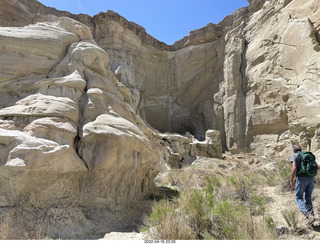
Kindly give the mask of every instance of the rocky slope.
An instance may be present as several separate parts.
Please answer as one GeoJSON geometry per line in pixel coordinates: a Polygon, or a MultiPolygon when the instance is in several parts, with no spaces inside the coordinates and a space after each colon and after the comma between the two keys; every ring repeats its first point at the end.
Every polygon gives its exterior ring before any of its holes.
{"type": "Polygon", "coordinates": [[[12,226],[18,222],[38,224],[49,228],[49,236],[65,238],[82,238],[88,234],[105,232],[125,227],[140,218],[139,212],[145,209],[143,202],[153,189],[153,180],[166,164],[173,167],[189,164],[199,156],[222,158],[222,150],[239,151],[250,151],[257,155],[287,157],[291,152],[291,144],[296,143],[319,154],[319,112],[318,86],[320,22],[319,0],[251,0],[248,7],[240,9],[217,24],[209,24],[170,46],[155,39],[146,33],[144,28],[111,11],[93,16],[73,14],[48,8],[34,0],[3,0],[0,4],[0,153],[0,224],[12,226]]]}

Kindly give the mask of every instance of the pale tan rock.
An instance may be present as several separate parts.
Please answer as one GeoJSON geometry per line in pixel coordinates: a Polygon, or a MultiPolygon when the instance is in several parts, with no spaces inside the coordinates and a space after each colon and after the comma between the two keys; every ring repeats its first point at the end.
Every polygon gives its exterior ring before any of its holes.
{"type": "MultiPolygon", "coordinates": [[[[112,11],[95,16],[93,20],[96,24],[94,32],[97,43],[108,52],[111,59],[109,66],[122,84],[121,94],[134,110],[150,124],[162,131],[176,131],[180,132],[191,131],[197,138],[204,139],[204,134],[207,129],[213,128],[221,131],[223,147],[234,150],[249,148],[253,136],[269,131],[281,133],[288,128],[298,134],[305,128],[316,125],[318,106],[316,96],[311,95],[311,103],[298,95],[306,93],[316,78],[313,74],[317,68],[318,31],[317,17],[318,1],[272,1],[250,1],[249,7],[237,11],[216,26],[209,24],[206,28],[193,32],[178,45],[170,47],[157,42],[148,36],[143,28],[126,20],[112,11]],[[214,66],[213,70],[207,69],[214,66]],[[212,83],[210,77],[214,77],[212,83]]],[[[88,36],[88,29],[86,31],[84,36],[88,36]]],[[[92,31],[92,23],[89,24],[92,31]]]]}
{"type": "Polygon", "coordinates": [[[167,162],[171,169],[172,168],[180,168],[183,166],[189,165],[195,160],[195,156],[191,156],[191,144],[194,139],[190,134],[183,135],[167,133],[163,134],[160,133],[156,135],[159,139],[159,140],[163,141],[164,147],[168,148],[167,153],[168,153],[167,158],[168,156],[167,162]]]}
{"type": "Polygon", "coordinates": [[[58,143],[61,145],[69,145],[73,147],[74,143],[74,139],[77,134],[77,128],[76,124],[71,122],[67,119],[63,119],[58,117],[43,117],[45,118],[36,119],[26,126],[23,131],[28,135],[53,141],[58,143]]]}
{"type": "Polygon", "coordinates": [[[161,148],[153,133],[124,100],[124,92],[117,86],[118,81],[108,67],[109,57],[105,51],[97,46],[91,35],[89,28],[71,19],[64,18],[52,23],[43,23],[20,28],[0,28],[0,32],[3,37],[0,41],[0,73],[4,74],[0,80],[1,93],[0,108],[0,143],[1,147],[0,166],[0,191],[1,207],[10,207],[13,211],[20,211],[13,206],[32,206],[33,210],[19,216],[23,219],[28,219],[31,215],[40,217],[34,221],[44,220],[43,225],[50,226],[50,236],[58,235],[71,238],[77,235],[84,236],[83,228],[91,233],[93,228],[103,230],[137,219],[136,214],[144,209],[138,205],[151,191],[154,186],[153,180],[161,169],[161,148]],[[65,207],[71,205],[70,219],[51,222],[51,218],[57,218],[66,211],[50,211],[57,206],[65,207]],[[99,218],[110,219],[118,219],[121,224],[106,223],[99,218]],[[80,226],[75,213],[85,211],[79,217],[86,227],[80,226]],[[86,217],[97,211],[101,211],[100,216],[91,216],[90,220],[86,217]],[[97,227],[91,219],[105,224],[97,227]],[[39,209],[48,209],[38,216],[39,209]]]}
{"type": "Polygon", "coordinates": [[[36,95],[31,95],[23,99],[16,103],[16,105],[10,107],[4,108],[0,110],[0,116],[5,117],[29,117],[27,116],[38,117],[42,116],[45,117],[59,117],[66,118],[73,122],[78,122],[79,112],[77,105],[69,99],[62,97],[58,98],[53,96],[47,96],[39,94],[34,94],[36,95]]]}
{"type": "MultiPolygon", "coordinates": [[[[139,115],[149,124],[162,132],[176,132],[183,133],[189,131],[201,140],[205,140],[205,130],[215,129],[220,131],[223,148],[229,150],[246,150],[250,148],[254,137],[268,132],[281,134],[288,129],[293,132],[293,140],[308,128],[317,127],[318,94],[314,91],[309,93],[310,87],[315,87],[317,78],[319,42],[319,1],[283,0],[261,0],[249,1],[250,5],[236,11],[217,25],[209,24],[204,28],[190,32],[190,35],[170,46],[160,42],[148,35],[143,27],[128,21],[115,12],[100,13],[92,18],[82,15],[76,16],[69,13],[50,10],[52,14],[51,18],[43,6],[37,4],[33,1],[22,1],[18,4],[6,0],[10,5],[8,12],[18,9],[25,14],[25,20],[28,24],[34,20],[44,20],[59,16],[69,16],[82,21],[91,29],[96,42],[109,54],[110,60],[108,65],[119,81],[108,79],[118,86],[120,94],[131,107],[135,113],[139,115]],[[32,11],[31,6],[37,6],[37,11],[32,11]]],[[[67,21],[65,25],[61,18],[59,26],[71,31],[82,40],[90,39],[89,28],[77,29],[79,25],[67,21]]],[[[104,76],[103,71],[106,62],[102,60],[102,65],[95,64],[93,69],[84,73],[78,64],[74,63],[70,66],[78,67],[81,76],[92,76],[92,70],[104,76]]],[[[65,76],[70,74],[68,59],[61,62],[59,72],[65,76]]],[[[81,53],[81,45],[89,47],[88,41],[77,47],[73,45],[68,52],[81,53]]],[[[22,20],[17,16],[17,26],[22,20]]],[[[10,23],[7,17],[3,22],[10,23]]],[[[85,60],[90,57],[78,57],[85,60]]],[[[51,76],[56,76],[52,71],[51,76]]]]}
{"type": "Polygon", "coordinates": [[[75,20],[65,17],[60,17],[57,22],[58,22],[58,25],[69,32],[76,34],[79,38],[81,40],[83,40],[92,41],[93,39],[91,31],[89,27],[75,20]]]}
{"type": "MultiPolygon", "coordinates": [[[[251,105],[247,113],[250,118],[247,125],[247,131],[256,135],[267,132],[271,134],[277,131],[280,135],[282,131],[289,129],[292,133],[291,138],[288,138],[287,143],[283,151],[290,150],[290,142],[294,142],[303,144],[305,148],[310,147],[310,135],[304,133],[304,139],[297,139],[301,133],[306,131],[317,124],[318,111],[319,105],[317,102],[318,92],[314,89],[318,76],[313,72],[318,69],[319,51],[319,44],[317,38],[317,32],[314,23],[307,19],[316,13],[307,9],[317,8],[318,1],[310,1],[304,2],[296,0],[297,1],[267,1],[261,10],[253,14],[246,29],[249,42],[246,52],[246,58],[247,66],[245,72],[247,79],[249,89],[253,91],[258,98],[256,104],[251,105]],[[258,124],[252,121],[258,120],[264,121],[259,128],[255,128],[258,124]]],[[[273,144],[277,145],[278,141],[275,137],[273,144]]]]}
{"type": "Polygon", "coordinates": [[[194,156],[200,156],[212,158],[222,158],[222,149],[220,137],[220,131],[208,130],[206,133],[206,140],[204,141],[196,141],[191,143],[191,155],[194,156]]]}
{"type": "MultiPolygon", "coordinates": [[[[128,167],[133,169],[147,163],[151,164],[158,163],[156,155],[152,150],[149,140],[144,135],[139,128],[130,122],[120,117],[113,115],[104,114],[99,116],[92,122],[87,123],[83,127],[83,133],[81,136],[81,145],[79,151],[80,154],[85,161],[89,163],[88,166],[90,170],[97,169],[95,170],[104,169],[109,170],[117,165],[124,170],[128,167]]],[[[157,167],[155,165],[155,173],[157,167]]]]}
{"type": "Polygon", "coordinates": [[[1,167],[21,167],[30,170],[50,172],[56,172],[63,173],[71,171],[87,170],[82,160],[81,161],[73,149],[67,145],[61,145],[53,141],[26,135],[26,134],[18,131],[0,129],[1,155],[1,167]]]}
{"type": "Polygon", "coordinates": [[[51,78],[45,79],[35,83],[32,88],[34,88],[32,89],[38,88],[37,92],[42,94],[51,96],[60,97],[70,98],[73,102],[78,103],[83,93],[86,86],[86,82],[80,74],[78,70],[75,70],[73,73],[67,76],[63,77],[55,78],[51,78]]]}
{"type": "Polygon", "coordinates": [[[12,80],[30,75],[43,74],[45,75],[50,72],[53,66],[64,57],[67,49],[72,43],[76,42],[80,39],[74,34],[66,31],[60,27],[53,25],[49,25],[41,23],[33,26],[9,28],[1,28],[0,35],[0,61],[1,65],[0,76],[0,84],[7,81],[12,80]]]}
{"type": "MultiPolygon", "coordinates": [[[[91,17],[50,10],[32,0],[5,0],[0,3],[0,25],[22,26],[38,21],[57,20],[54,24],[44,23],[17,28],[0,28],[0,129],[47,141],[53,152],[73,151],[91,171],[82,175],[73,175],[72,180],[64,179],[63,184],[78,185],[61,192],[62,187],[53,184],[56,174],[43,192],[37,188],[25,202],[43,209],[51,201],[49,189],[54,189],[60,200],[72,194],[72,201],[86,209],[103,209],[120,210],[134,200],[140,199],[151,190],[153,178],[159,170],[159,161],[178,168],[184,160],[195,155],[218,158],[222,149],[233,151],[249,150],[257,155],[275,155],[290,156],[292,144],[300,143],[306,150],[319,150],[319,93],[317,89],[319,77],[319,1],[285,0],[251,0],[249,6],[236,11],[217,25],[209,24],[200,30],[192,31],[189,36],[171,46],[162,43],[149,36],[144,28],[111,11],[91,17]],[[189,142],[193,139],[169,135],[161,137],[164,132],[191,133],[200,141],[189,142]],[[206,136],[206,132],[211,129],[220,131],[220,140],[215,133],[206,136]],[[68,16],[80,20],[84,25],[67,18],[58,19],[58,16],[68,16]],[[146,123],[160,131],[156,137],[146,123]],[[100,192],[94,189],[108,189],[100,192]],[[121,196],[113,189],[119,189],[121,196]]],[[[20,198],[19,191],[10,194],[2,187],[0,197],[3,206],[14,206],[20,198]]],[[[21,155],[23,150],[19,146],[10,156],[10,164],[24,169],[29,165],[21,155]]],[[[1,173],[7,185],[10,172],[1,173]]],[[[11,152],[5,147],[1,148],[6,156],[11,152]]],[[[61,211],[51,212],[60,216],[61,211]]],[[[1,161],[8,162],[5,155],[1,161]]],[[[67,204],[67,199],[58,203],[67,204]]]]}
{"type": "Polygon", "coordinates": [[[278,135],[276,134],[261,134],[253,137],[253,143],[250,144],[251,148],[251,149],[255,155],[265,156],[270,155],[274,155],[277,150],[274,149],[277,147],[277,143],[278,135]]]}

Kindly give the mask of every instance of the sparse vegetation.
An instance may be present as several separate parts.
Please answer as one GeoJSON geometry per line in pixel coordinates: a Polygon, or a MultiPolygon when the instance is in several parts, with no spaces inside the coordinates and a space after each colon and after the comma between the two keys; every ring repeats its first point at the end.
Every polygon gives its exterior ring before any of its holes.
{"type": "Polygon", "coordinates": [[[19,220],[17,223],[13,224],[14,223],[4,222],[0,227],[0,240],[44,240],[48,239],[47,234],[44,227],[39,225],[32,226],[29,224],[22,224],[19,220]]]}
{"type": "Polygon", "coordinates": [[[150,216],[145,220],[145,225],[142,229],[142,231],[150,231],[152,238],[157,239],[165,239],[169,240],[178,239],[194,239],[193,232],[186,224],[183,220],[180,213],[176,210],[177,204],[176,202],[171,202],[167,200],[161,200],[155,204],[154,209],[150,216]]]}
{"type": "Polygon", "coordinates": [[[266,181],[269,186],[275,186],[283,184],[288,185],[290,184],[287,184],[290,177],[292,166],[290,162],[285,160],[276,163],[275,166],[276,171],[270,171],[260,170],[259,172],[264,178],[265,176],[266,181]]]}
{"type": "Polygon", "coordinates": [[[298,222],[298,214],[296,210],[285,210],[281,212],[281,213],[285,220],[288,226],[289,227],[290,227],[295,231],[297,230],[298,222]]]}
{"type": "Polygon", "coordinates": [[[181,192],[179,197],[172,201],[163,200],[156,203],[150,216],[145,219],[143,230],[149,232],[152,239],[215,239],[219,240],[262,239],[274,239],[275,235],[275,227],[271,217],[265,217],[265,201],[263,196],[258,196],[256,191],[253,186],[254,178],[251,174],[245,177],[236,176],[228,177],[218,177],[211,175],[207,175],[205,186],[201,188],[191,188],[185,189],[181,192]]]}
{"type": "MultiPolygon", "coordinates": [[[[225,159],[225,167],[219,167],[223,162],[215,160],[200,162],[192,167],[187,167],[174,171],[175,183],[167,186],[178,190],[179,194],[165,203],[170,207],[171,215],[164,214],[165,210],[158,215],[156,220],[152,214],[145,220],[144,227],[151,239],[169,239],[226,240],[293,239],[303,239],[318,238],[318,233],[306,225],[295,201],[294,191],[290,187],[289,181],[292,166],[289,160],[278,161],[274,158],[263,158],[251,164],[253,156],[243,154],[239,156],[231,156],[225,159]],[[172,227],[164,228],[161,224],[164,218],[169,227],[172,222],[172,227]],[[170,221],[167,220],[170,215],[170,221]]],[[[319,201],[319,187],[316,183],[313,195],[314,207],[319,201]]],[[[162,203],[158,202],[154,206],[153,212],[157,212],[162,203]]],[[[320,173],[314,178],[317,183],[320,178],[320,173]]],[[[164,182],[168,182],[165,177],[161,178],[164,182]]],[[[319,212],[315,212],[316,218],[319,212]]]]}

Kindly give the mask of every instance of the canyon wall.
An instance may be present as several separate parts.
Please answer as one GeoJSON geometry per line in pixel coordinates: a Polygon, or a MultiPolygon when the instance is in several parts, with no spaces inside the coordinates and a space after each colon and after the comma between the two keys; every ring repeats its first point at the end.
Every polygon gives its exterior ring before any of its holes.
{"type": "Polygon", "coordinates": [[[240,9],[216,25],[210,24],[200,30],[192,31],[190,35],[170,46],[165,46],[149,40],[138,27],[133,26],[115,13],[110,12],[94,16],[96,41],[111,57],[110,68],[122,83],[131,90],[131,95],[128,99],[136,112],[152,126],[161,131],[184,133],[189,132],[200,140],[204,139],[205,130],[215,129],[220,131],[222,143],[225,150],[237,151],[241,150],[250,151],[258,155],[267,155],[278,153],[285,155],[290,154],[292,143],[299,143],[306,149],[318,150],[318,96],[319,36],[319,1],[291,1],[287,0],[275,1],[255,0],[248,7],[240,9]]]}
{"type": "Polygon", "coordinates": [[[316,151],[320,149],[319,97],[320,3],[316,0],[251,0],[249,6],[238,10],[217,24],[209,24],[172,45],[166,45],[147,34],[144,28],[111,11],[93,16],[73,14],[49,8],[34,0],[3,0],[0,4],[0,101],[0,223],[13,227],[17,221],[24,221],[24,225],[36,223],[50,228],[50,235],[65,238],[81,238],[89,233],[100,233],[125,227],[136,220],[145,207],[142,203],[153,190],[153,180],[165,165],[178,168],[184,163],[190,163],[197,156],[222,157],[221,150],[248,151],[260,156],[276,155],[287,156],[291,153],[291,145],[298,142],[305,149],[316,151]]]}
{"type": "Polygon", "coordinates": [[[133,222],[138,212],[146,210],[140,205],[153,190],[154,186],[153,180],[161,169],[163,163],[160,145],[154,134],[125,101],[117,87],[117,80],[108,67],[109,58],[107,53],[96,44],[87,26],[67,17],[61,17],[55,22],[43,22],[23,27],[0,27],[0,34],[0,169],[0,221],[2,228],[5,223],[16,232],[23,231],[20,226],[38,226],[45,229],[50,237],[63,238],[85,238],[94,232],[102,233],[114,228],[120,228],[133,222]]]}
{"type": "Polygon", "coordinates": [[[186,37],[172,45],[167,45],[148,35],[143,27],[128,21],[114,12],[100,13],[92,17],[85,15],[76,15],[46,7],[36,1],[20,1],[6,0],[2,3],[11,7],[1,9],[3,16],[11,16],[2,19],[2,26],[20,26],[39,21],[53,20],[61,16],[71,17],[89,26],[95,42],[109,54],[109,67],[118,80],[125,100],[143,120],[161,132],[191,133],[199,140],[205,140],[205,132],[209,129],[219,130],[224,150],[249,150],[259,154],[268,154],[281,151],[286,152],[292,143],[301,143],[310,148],[317,149],[317,112],[316,91],[308,88],[315,86],[318,55],[319,35],[318,14],[318,1],[282,0],[278,1],[256,0],[250,2],[249,6],[238,10],[217,24],[210,23],[204,28],[193,31],[186,37]],[[276,142],[268,149],[260,149],[270,142],[276,142]],[[310,98],[304,96],[306,89],[310,98]]]}

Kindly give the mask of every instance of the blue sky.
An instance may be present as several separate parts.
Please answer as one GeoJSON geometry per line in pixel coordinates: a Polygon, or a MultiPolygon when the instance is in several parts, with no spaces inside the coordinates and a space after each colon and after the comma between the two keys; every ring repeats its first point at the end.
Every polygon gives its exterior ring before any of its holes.
{"type": "Polygon", "coordinates": [[[159,40],[168,44],[172,44],[177,41],[188,35],[190,31],[204,27],[211,22],[217,24],[225,17],[240,8],[248,5],[248,0],[39,0],[42,4],[61,10],[68,11],[75,14],[84,13],[93,16],[101,12],[106,12],[110,9],[118,13],[129,21],[132,21],[142,26],[146,29],[147,33],[159,40]]]}

